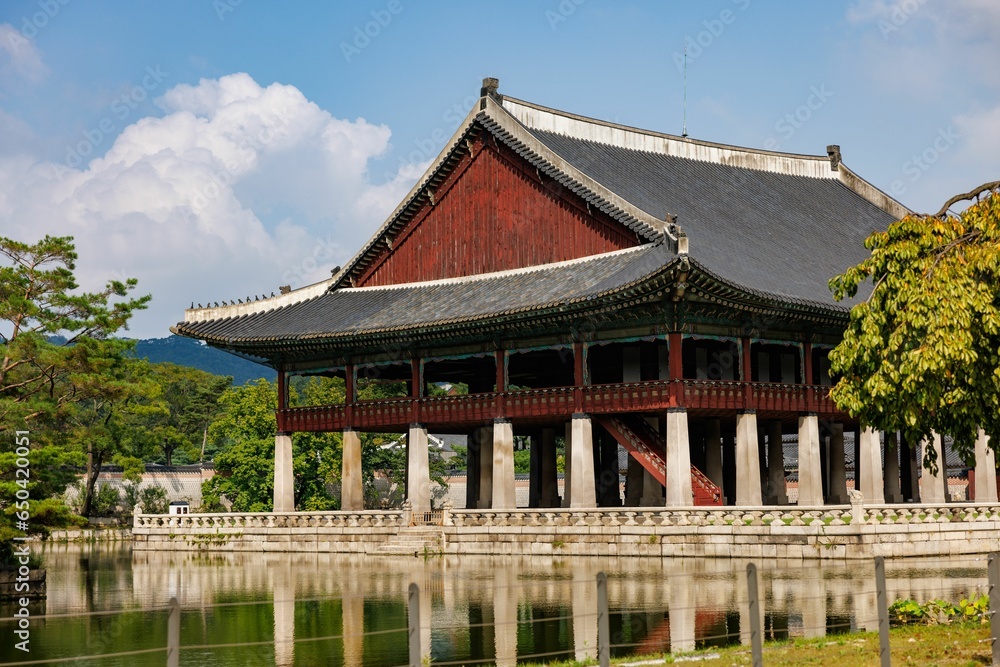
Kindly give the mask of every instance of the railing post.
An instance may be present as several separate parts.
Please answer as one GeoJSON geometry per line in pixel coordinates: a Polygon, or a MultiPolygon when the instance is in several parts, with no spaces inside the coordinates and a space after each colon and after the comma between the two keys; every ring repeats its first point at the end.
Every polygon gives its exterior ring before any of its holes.
{"type": "Polygon", "coordinates": [[[757,572],[755,564],[749,563],[747,567],[748,598],[749,604],[750,626],[752,661],[752,667],[763,667],[762,653],[761,612],[758,587],[757,572]]]}
{"type": "Polygon", "coordinates": [[[421,667],[422,659],[421,635],[420,630],[420,613],[419,586],[415,583],[410,583],[408,591],[408,629],[409,667],[421,667]]]}
{"type": "Polygon", "coordinates": [[[607,585],[607,575],[602,571],[597,574],[598,634],[597,640],[598,658],[600,667],[609,667],[610,663],[610,642],[609,615],[607,585]]]}
{"type": "Polygon", "coordinates": [[[180,635],[180,608],[176,597],[172,597],[170,601],[170,610],[168,624],[167,647],[167,667],[179,667],[180,635]]]}
{"type": "Polygon", "coordinates": [[[1000,612],[1000,553],[991,552],[988,557],[990,626],[992,645],[992,663],[994,667],[1000,667],[1000,617],[997,616],[1000,612]]]}
{"type": "Polygon", "coordinates": [[[889,640],[889,621],[885,574],[884,559],[881,555],[875,558],[876,592],[876,602],[878,617],[879,645],[880,661],[881,667],[891,667],[889,640]]]}

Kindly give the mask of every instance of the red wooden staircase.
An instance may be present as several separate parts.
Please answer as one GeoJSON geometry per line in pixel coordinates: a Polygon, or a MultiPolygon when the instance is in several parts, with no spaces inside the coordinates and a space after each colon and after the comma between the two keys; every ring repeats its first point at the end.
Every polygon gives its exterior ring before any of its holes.
{"type": "MultiPolygon", "coordinates": [[[[640,415],[630,414],[592,415],[594,419],[613,437],[661,484],[666,485],[665,454],[665,437],[659,433],[640,415]]],[[[722,505],[722,491],[699,469],[692,465],[691,470],[694,505],[722,505]]]]}

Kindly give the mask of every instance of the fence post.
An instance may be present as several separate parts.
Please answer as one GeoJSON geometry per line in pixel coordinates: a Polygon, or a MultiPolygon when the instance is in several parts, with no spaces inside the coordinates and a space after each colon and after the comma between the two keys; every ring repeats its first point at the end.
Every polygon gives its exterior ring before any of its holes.
{"type": "Polygon", "coordinates": [[[747,576],[750,622],[752,661],[752,667],[763,667],[762,652],[762,637],[760,619],[761,615],[756,566],[750,562],[747,566],[747,576]]]}
{"type": "Polygon", "coordinates": [[[170,601],[170,610],[168,624],[167,647],[167,667],[179,667],[180,635],[180,608],[176,597],[172,597],[170,601]]]}
{"type": "Polygon", "coordinates": [[[990,552],[988,558],[989,596],[990,620],[990,626],[992,645],[992,663],[994,667],[1000,666],[1000,629],[1000,619],[998,615],[1000,611],[1000,553],[990,552]]]}
{"type": "Polygon", "coordinates": [[[876,601],[878,617],[879,645],[880,663],[881,667],[891,667],[889,640],[889,621],[885,574],[884,558],[878,555],[875,559],[876,601]]]}
{"type": "Polygon", "coordinates": [[[609,615],[607,585],[607,575],[602,571],[597,574],[598,634],[597,640],[598,658],[600,667],[609,667],[610,663],[610,640],[609,615]]]}
{"type": "Polygon", "coordinates": [[[422,655],[420,624],[420,612],[419,589],[417,583],[410,583],[408,591],[408,629],[409,663],[410,667],[421,667],[422,655]]]}

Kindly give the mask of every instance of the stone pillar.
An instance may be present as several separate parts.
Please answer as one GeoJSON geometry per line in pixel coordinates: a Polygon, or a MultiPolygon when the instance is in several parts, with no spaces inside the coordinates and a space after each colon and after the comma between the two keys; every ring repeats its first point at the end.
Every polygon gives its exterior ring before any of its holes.
{"type": "Polygon", "coordinates": [[[573,420],[565,422],[564,441],[564,490],[562,500],[562,508],[569,508],[572,494],[572,464],[573,458],[572,454],[573,424],[573,420]]]}
{"type": "Polygon", "coordinates": [[[596,649],[598,625],[595,611],[597,606],[596,593],[596,580],[592,569],[588,567],[574,567],[571,589],[571,605],[573,634],[574,654],[576,660],[582,662],[594,659],[597,655],[596,649]]]}
{"type": "Polygon", "coordinates": [[[723,471],[721,425],[720,420],[716,418],[706,420],[705,445],[705,473],[721,490],[723,486],[723,471]]]}
{"type": "Polygon", "coordinates": [[[466,474],[467,485],[466,492],[466,509],[477,509],[480,495],[480,444],[478,438],[478,429],[477,429],[467,436],[467,451],[466,474]]]}
{"type": "Polygon", "coordinates": [[[620,507],[622,503],[620,488],[620,473],[618,461],[618,442],[601,428],[597,431],[600,450],[600,458],[599,475],[597,480],[598,488],[598,499],[600,507],[620,507]]]}
{"type": "Polygon", "coordinates": [[[479,444],[479,488],[478,509],[491,509],[493,494],[493,427],[482,427],[476,430],[475,435],[479,444]]]}
{"type": "Polygon", "coordinates": [[[545,508],[552,508],[559,507],[560,501],[558,489],[557,452],[555,437],[555,430],[551,428],[543,428],[540,435],[540,493],[539,506],[545,508]]]}
{"type": "Polygon", "coordinates": [[[642,497],[643,493],[644,469],[637,459],[630,455],[627,464],[626,486],[625,507],[636,507],[641,505],[642,497]]]}
{"type": "Polygon", "coordinates": [[[736,452],[737,479],[736,484],[736,506],[760,506],[762,501],[757,432],[757,421],[755,412],[746,412],[737,415],[736,452]]]}
{"type": "Polygon", "coordinates": [[[919,473],[922,463],[922,455],[920,443],[909,444],[908,451],[908,455],[910,475],[911,493],[911,501],[917,503],[921,502],[921,493],[919,481],[919,473]]]}
{"type": "Polygon", "coordinates": [[[804,415],[799,417],[798,430],[799,495],[798,500],[798,506],[823,506],[822,484],[818,419],[817,415],[804,415]]]}
{"type": "Polygon", "coordinates": [[[686,409],[680,408],[667,410],[666,419],[666,463],[665,467],[666,483],[666,506],[670,507],[683,506],[690,506],[694,504],[693,498],[688,422],[686,409]]]}
{"type": "Polygon", "coordinates": [[[516,503],[513,452],[513,431],[511,422],[506,419],[499,418],[494,420],[493,433],[493,478],[492,509],[516,509],[516,503]]]}
{"type": "Polygon", "coordinates": [[[777,420],[773,420],[768,423],[768,433],[767,437],[768,445],[767,467],[768,477],[768,492],[765,502],[770,505],[787,505],[788,501],[784,471],[782,432],[782,423],[777,420]]]}
{"type": "Polygon", "coordinates": [[[899,503],[903,501],[900,485],[900,464],[899,459],[900,449],[897,443],[896,432],[886,433],[884,452],[884,478],[883,482],[884,500],[888,503],[899,503]]]}
{"type": "Polygon", "coordinates": [[[410,501],[413,513],[426,512],[431,510],[429,463],[428,434],[426,428],[419,424],[410,424],[407,439],[407,499],[410,501]]]}
{"type": "Polygon", "coordinates": [[[860,491],[865,503],[880,504],[885,503],[883,488],[883,474],[880,435],[881,433],[870,428],[865,428],[861,433],[861,464],[864,470],[860,491]]]}
{"type": "Polygon", "coordinates": [[[947,480],[945,454],[942,438],[939,434],[934,433],[930,441],[924,441],[924,447],[929,446],[935,448],[937,455],[937,474],[932,473],[927,467],[923,468],[920,490],[922,502],[928,504],[947,503],[947,480]]]}
{"type": "Polygon", "coordinates": [[[845,504],[850,503],[846,485],[846,463],[844,437],[844,427],[842,423],[832,423],[829,444],[829,476],[828,499],[831,504],[845,504]]]}
{"type": "Polygon", "coordinates": [[[350,511],[359,511],[364,509],[364,500],[362,476],[362,452],[360,435],[358,431],[348,429],[343,432],[342,441],[341,510],[350,511]]]}
{"type": "Polygon", "coordinates": [[[278,433],[275,438],[275,455],[273,512],[295,512],[292,440],[290,434],[278,433]]]}
{"type": "Polygon", "coordinates": [[[573,414],[571,423],[570,452],[568,458],[571,461],[569,467],[570,490],[567,492],[570,508],[593,508],[597,506],[593,460],[593,436],[591,420],[588,415],[581,413],[573,414]]]}
{"type": "Polygon", "coordinates": [[[541,450],[540,433],[534,432],[529,435],[529,489],[528,508],[536,508],[540,507],[541,490],[541,450]]]}
{"type": "Polygon", "coordinates": [[[975,488],[975,502],[987,502],[994,503],[998,502],[998,496],[996,478],[995,455],[993,449],[989,445],[989,439],[984,430],[980,429],[975,446],[975,468],[974,472],[975,488]]]}

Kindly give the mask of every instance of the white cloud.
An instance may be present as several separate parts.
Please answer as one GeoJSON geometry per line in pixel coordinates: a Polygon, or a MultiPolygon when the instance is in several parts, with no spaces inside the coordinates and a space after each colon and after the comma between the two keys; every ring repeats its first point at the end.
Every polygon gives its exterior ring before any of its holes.
{"type": "Polygon", "coordinates": [[[391,133],[387,127],[335,118],[305,98],[297,88],[278,84],[262,87],[244,73],[172,88],[158,102],[166,115],[143,118],[125,128],[105,154],[76,169],[0,149],[0,221],[4,234],[27,240],[47,234],[75,235],[80,259],[77,272],[84,287],[94,289],[110,277],[137,276],[141,290],[155,296],[150,311],[136,317],[133,333],[142,337],[166,335],[166,327],[182,318],[184,306],[276,292],[279,284],[299,286],[327,277],[334,264],[342,264],[395,206],[417,176],[405,172],[389,183],[376,185],[368,181],[368,162],[386,151],[391,133]]]}
{"type": "Polygon", "coordinates": [[[0,84],[11,86],[20,81],[25,81],[29,83],[38,83],[46,77],[49,71],[33,41],[26,38],[15,28],[10,23],[2,23],[0,27],[0,84]]]}

